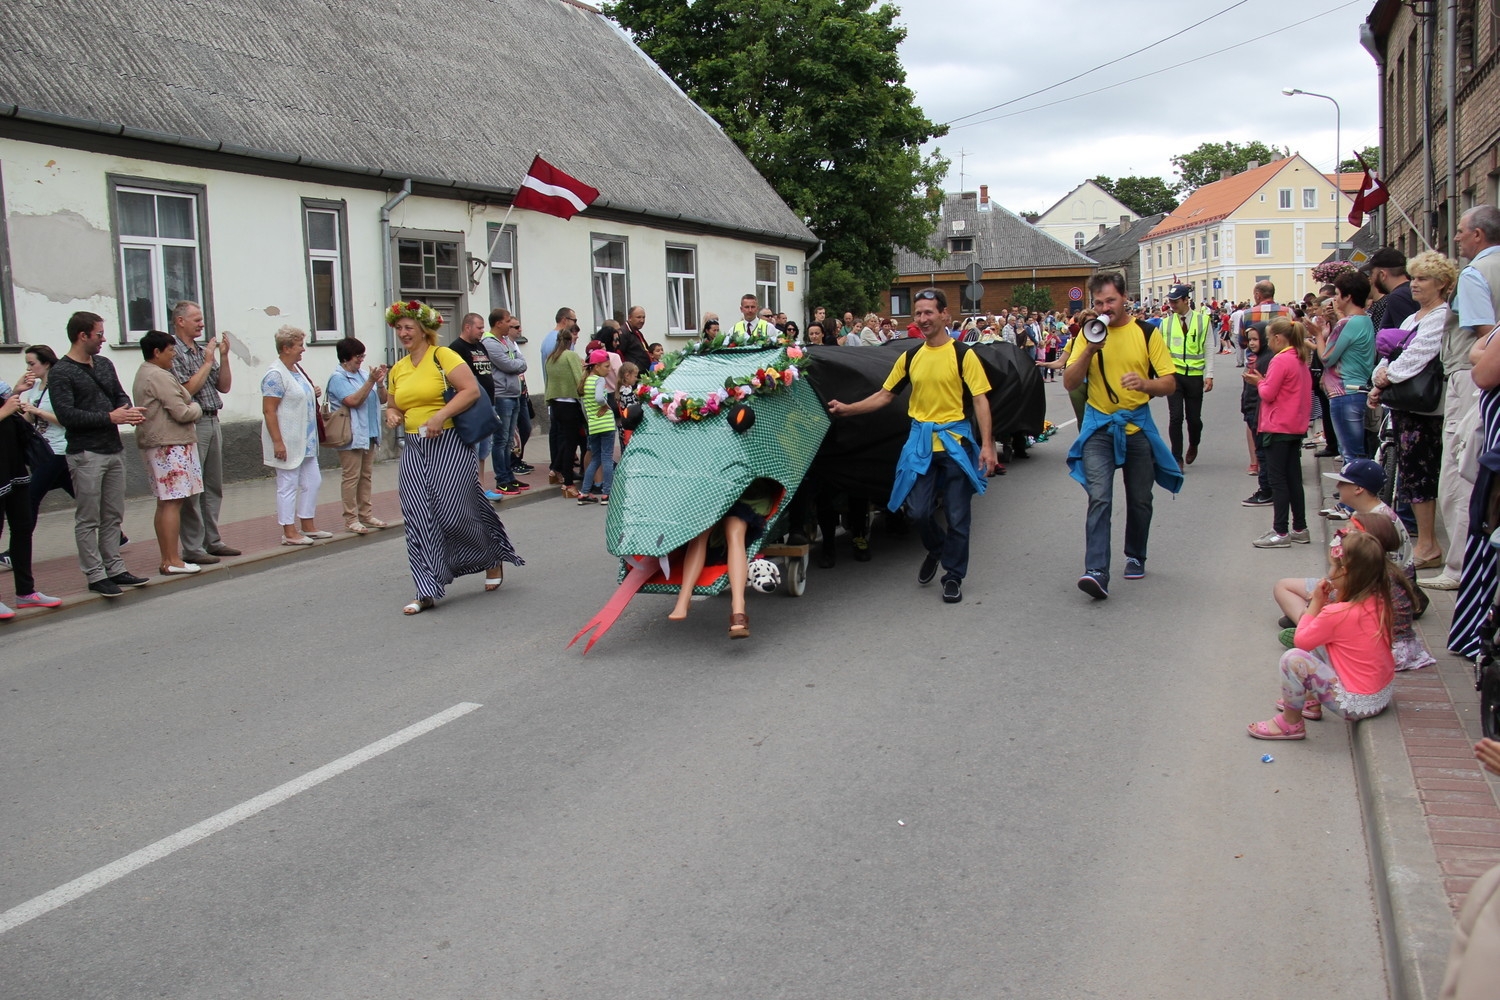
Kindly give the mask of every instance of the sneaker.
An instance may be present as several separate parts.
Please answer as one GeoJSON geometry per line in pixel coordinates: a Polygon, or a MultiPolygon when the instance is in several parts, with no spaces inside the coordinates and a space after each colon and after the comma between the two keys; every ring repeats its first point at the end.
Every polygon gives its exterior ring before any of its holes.
{"type": "Polygon", "coordinates": [[[1272,530],[1253,540],[1252,544],[1258,548],[1289,548],[1291,544],[1289,536],[1285,534],[1279,534],[1272,530]]]}
{"type": "Polygon", "coordinates": [[[534,472],[534,467],[526,463],[518,462],[513,460],[511,466],[513,473],[524,474],[529,474],[534,472]]]}
{"type": "Polygon", "coordinates": [[[1136,580],[1144,578],[1145,574],[1144,564],[1142,560],[1131,558],[1127,558],[1125,563],[1124,578],[1128,580],[1136,580]]]}
{"type": "Polygon", "coordinates": [[[1243,507],[1259,507],[1272,505],[1273,500],[1272,495],[1258,491],[1240,502],[1243,507]]]}
{"type": "Polygon", "coordinates": [[[582,506],[593,504],[598,502],[598,498],[591,494],[587,493],[579,493],[577,500],[577,505],[582,506]]]}
{"type": "Polygon", "coordinates": [[[1292,530],[1287,537],[1291,542],[1301,544],[1310,544],[1310,535],[1308,529],[1292,530]]]}
{"type": "Polygon", "coordinates": [[[9,570],[13,569],[10,555],[7,551],[6,553],[0,553],[0,570],[9,570]]]}
{"type": "Polygon", "coordinates": [[[1101,576],[1095,573],[1086,573],[1079,578],[1077,585],[1080,590],[1096,600],[1103,600],[1108,598],[1107,588],[1101,576]]]}
{"type": "Polygon", "coordinates": [[[854,548],[854,560],[861,562],[869,562],[871,558],[867,537],[857,536],[852,539],[852,543],[854,548]]]}
{"type": "Polygon", "coordinates": [[[531,485],[514,480],[506,485],[505,489],[513,490],[517,493],[524,492],[531,489],[531,485]]]}
{"type": "Polygon", "coordinates": [[[15,612],[9,607],[2,602],[0,602],[0,621],[7,620],[14,618],[15,612]]]}
{"type": "Polygon", "coordinates": [[[935,576],[939,561],[938,556],[928,552],[921,565],[917,578],[919,584],[924,586],[931,583],[935,576]]]}
{"type": "Polygon", "coordinates": [[[1278,621],[1278,628],[1284,629],[1289,628],[1294,628],[1296,623],[1288,616],[1282,615],[1278,621]]]}
{"type": "Polygon", "coordinates": [[[123,592],[119,585],[108,579],[104,579],[99,581],[88,584],[88,590],[98,594],[106,598],[115,598],[120,596],[123,592]]]}
{"type": "Polygon", "coordinates": [[[600,494],[598,498],[598,502],[602,505],[608,505],[609,501],[609,494],[600,494]]]}
{"type": "Polygon", "coordinates": [[[1349,520],[1353,513],[1347,508],[1340,506],[1333,506],[1319,511],[1320,515],[1330,520],[1339,521],[1349,520]]]}
{"type": "Polygon", "coordinates": [[[955,578],[950,578],[944,582],[943,587],[942,599],[945,603],[954,604],[962,602],[961,581],[955,578]]]}
{"type": "Polygon", "coordinates": [[[16,603],[17,608],[57,608],[63,603],[60,598],[50,596],[38,591],[27,595],[18,596],[16,603]]]}
{"type": "Polygon", "coordinates": [[[521,490],[517,488],[513,482],[498,486],[494,491],[502,496],[515,496],[520,494],[521,490]]]}
{"type": "Polygon", "coordinates": [[[110,582],[122,586],[138,587],[146,585],[149,581],[148,578],[136,576],[127,571],[109,578],[110,582]]]}
{"type": "Polygon", "coordinates": [[[1292,649],[1295,644],[1295,628],[1283,628],[1278,635],[1278,639],[1282,646],[1287,649],[1292,649]]]}
{"type": "Polygon", "coordinates": [[[485,490],[484,493],[486,500],[493,502],[497,502],[503,499],[506,494],[500,491],[490,490],[485,490]]]}

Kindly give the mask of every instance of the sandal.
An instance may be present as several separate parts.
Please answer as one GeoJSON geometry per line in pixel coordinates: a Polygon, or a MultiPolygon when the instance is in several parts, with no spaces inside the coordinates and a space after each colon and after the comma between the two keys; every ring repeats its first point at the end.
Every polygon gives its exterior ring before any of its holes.
{"type": "Polygon", "coordinates": [[[408,616],[420,614],[422,611],[429,610],[435,607],[435,602],[433,598],[424,596],[417,598],[403,607],[403,614],[408,616]]]}
{"type": "Polygon", "coordinates": [[[748,638],[750,634],[748,623],[748,615],[744,613],[732,613],[730,617],[729,639],[736,639],[748,638]]]}
{"type": "Polygon", "coordinates": [[[1258,476],[1260,471],[1258,465],[1252,464],[1247,467],[1247,475],[1252,476],[1258,476]]]}
{"type": "Polygon", "coordinates": [[[504,577],[503,572],[503,563],[494,568],[498,572],[498,576],[486,576],[484,583],[484,588],[486,592],[492,592],[498,589],[502,585],[504,577]]]}
{"type": "MultiPolygon", "coordinates": [[[[1321,702],[1310,700],[1305,702],[1302,708],[1302,716],[1305,721],[1321,721],[1323,717],[1323,710],[1321,702]]],[[[1280,711],[1285,711],[1284,699],[1277,699],[1275,707],[1280,711]]]]}
{"type": "Polygon", "coordinates": [[[569,485],[562,488],[561,495],[565,498],[574,499],[578,499],[581,495],[579,491],[574,487],[569,485]]]}
{"type": "Polygon", "coordinates": [[[1270,719],[1249,724],[1247,730],[1251,737],[1262,740],[1303,740],[1306,735],[1306,727],[1305,722],[1294,726],[1287,726],[1284,719],[1278,715],[1270,719]]]}

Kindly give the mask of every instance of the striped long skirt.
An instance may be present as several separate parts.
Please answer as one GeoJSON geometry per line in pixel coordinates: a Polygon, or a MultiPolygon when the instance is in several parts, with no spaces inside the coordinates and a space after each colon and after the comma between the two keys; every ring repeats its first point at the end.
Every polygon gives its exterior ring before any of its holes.
{"type": "Polygon", "coordinates": [[[504,561],[519,566],[524,564],[515,552],[494,507],[484,498],[477,472],[477,458],[474,447],[464,443],[455,430],[447,430],[433,438],[406,433],[399,465],[399,494],[411,571],[418,597],[442,598],[446,586],[458,576],[481,572],[504,561]]]}
{"type": "MultiPolygon", "coordinates": [[[[1460,585],[1448,642],[1451,651],[1472,659],[1478,655],[1480,643],[1479,630],[1496,597],[1497,567],[1500,563],[1500,555],[1490,543],[1490,538],[1479,530],[1484,517],[1486,485],[1494,474],[1482,469],[1470,505],[1470,518],[1460,585]]],[[[1500,388],[1483,392],[1480,402],[1485,449],[1500,448],[1500,388]]]]}

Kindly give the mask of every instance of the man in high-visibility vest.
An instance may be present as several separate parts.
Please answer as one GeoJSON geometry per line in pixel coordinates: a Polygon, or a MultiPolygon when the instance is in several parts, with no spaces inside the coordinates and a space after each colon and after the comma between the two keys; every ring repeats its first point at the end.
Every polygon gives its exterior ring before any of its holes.
{"type": "Polygon", "coordinates": [[[1191,285],[1175,284],[1167,291],[1170,309],[1162,319],[1160,328],[1174,363],[1177,389],[1169,396],[1169,438],[1172,454],[1180,464],[1193,464],[1201,438],[1203,393],[1213,389],[1213,322],[1207,310],[1193,308],[1191,285]],[[1188,447],[1183,453],[1183,417],[1186,417],[1188,447]]]}

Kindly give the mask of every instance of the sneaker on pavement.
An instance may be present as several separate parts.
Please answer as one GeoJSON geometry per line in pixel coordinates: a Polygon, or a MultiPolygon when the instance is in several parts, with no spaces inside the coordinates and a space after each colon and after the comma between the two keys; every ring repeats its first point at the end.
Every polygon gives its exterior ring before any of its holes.
{"type": "Polygon", "coordinates": [[[1425,589],[1447,591],[1458,590],[1461,582],[1444,573],[1435,576],[1427,578],[1418,578],[1417,582],[1419,586],[1425,589]]]}
{"type": "Polygon", "coordinates": [[[0,570],[9,570],[13,569],[10,555],[7,551],[6,553],[0,553],[0,570]]]}
{"type": "Polygon", "coordinates": [[[1282,615],[1278,621],[1278,628],[1284,629],[1287,628],[1294,628],[1296,623],[1288,616],[1282,615]]]}
{"type": "Polygon", "coordinates": [[[516,496],[522,491],[513,483],[509,483],[497,486],[495,491],[503,496],[516,496]]]}
{"type": "Polygon", "coordinates": [[[1280,534],[1272,530],[1253,540],[1252,544],[1258,548],[1289,548],[1291,544],[1289,536],[1285,534],[1280,534]]]}
{"type": "Polygon", "coordinates": [[[0,602],[0,620],[8,620],[15,617],[15,612],[9,607],[2,602],[0,602]]]}
{"type": "Polygon", "coordinates": [[[135,587],[143,586],[149,583],[149,579],[144,577],[136,576],[127,571],[110,577],[109,580],[117,585],[135,587]]]}
{"type": "Polygon", "coordinates": [[[869,547],[868,539],[862,536],[855,536],[852,540],[854,551],[854,560],[861,562],[868,562],[871,558],[869,547]]]}
{"type": "Polygon", "coordinates": [[[520,474],[529,474],[534,471],[534,467],[525,463],[513,461],[511,467],[513,472],[520,474]]]}
{"type": "Polygon", "coordinates": [[[502,500],[506,494],[500,491],[490,490],[484,490],[485,499],[491,502],[496,502],[502,500]]]}
{"type": "Polygon", "coordinates": [[[531,489],[531,485],[514,480],[507,484],[506,488],[516,491],[517,493],[526,491],[531,489]]]}
{"type": "Polygon", "coordinates": [[[1291,542],[1301,544],[1310,544],[1310,534],[1308,529],[1292,530],[1287,537],[1291,542]]]}
{"type": "Polygon", "coordinates": [[[1146,575],[1143,561],[1135,558],[1127,558],[1125,563],[1124,578],[1128,580],[1135,580],[1142,579],[1146,575]]]}
{"type": "Polygon", "coordinates": [[[593,504],[598,502],[598,498],[591,494],[587,493],[580,493],[577,500],[577,505],[583,506],[593,504]]]}
{"type": "Polygon", "coordinates": [[[1079,578],[1077,585],[1080,590],[1096,600],[1103,600],[1108,598],[1107,588],[1101,576],[1094,573],[1086,573],[1079,578]]]}
{"type": "Polygon", "coordinates": [[[609,494],[600,494],[598,497],[598,502],[602,505],[608,505],[609,501],[609,494]]]}
{"type": "Polygon", "coordinates": [[[928,552],[921,564],[917,578],[919,585],[927,585],[934,579],[939,561],[938,556],[928,552]]]}
{"type": "Polygon", "coordinates": [[[18,596],[16,602],[17,608],[57,608],[63,603],[60,598],[50,596],[38,591],[27,595],[18,596]]]}
{"type": "Polygon", "coordinates": [[[945,603],[954,604],[958,603],[962,601],[961,581],[957,579],[951,578],[944,582],[943,587],[942,599],[945,603]]]}
{"type": "Polygon", "coordinates": [[[1319,510],[1320,516],[1332,520],[1341,521],[1350,519],[1351,515],[1351,511],[1347,508],[1337,505],[1319,510]]]}
{"type": "Polygon", "coordinates": [[[1284,648],[1289,649],[1293,648],[1295,644],[1294,640],[1296,628],[1283,628],[1277,638],[1284,648]]]}
{"type": "Polygon", "coordinates": [[[1257,507],[1268,506],[1273,503],[1273,499],[1271,495],[1258,491],[1240,502],[1243,507],[1257,507]]]}
{"type": "Polygon", "coordinates": [[[98,594],[106,598],[115,598],[120,596],[123,592],[121,587],[117,584],[108,579],[105,579],[88,584],[88,590],[98,594]]]}

